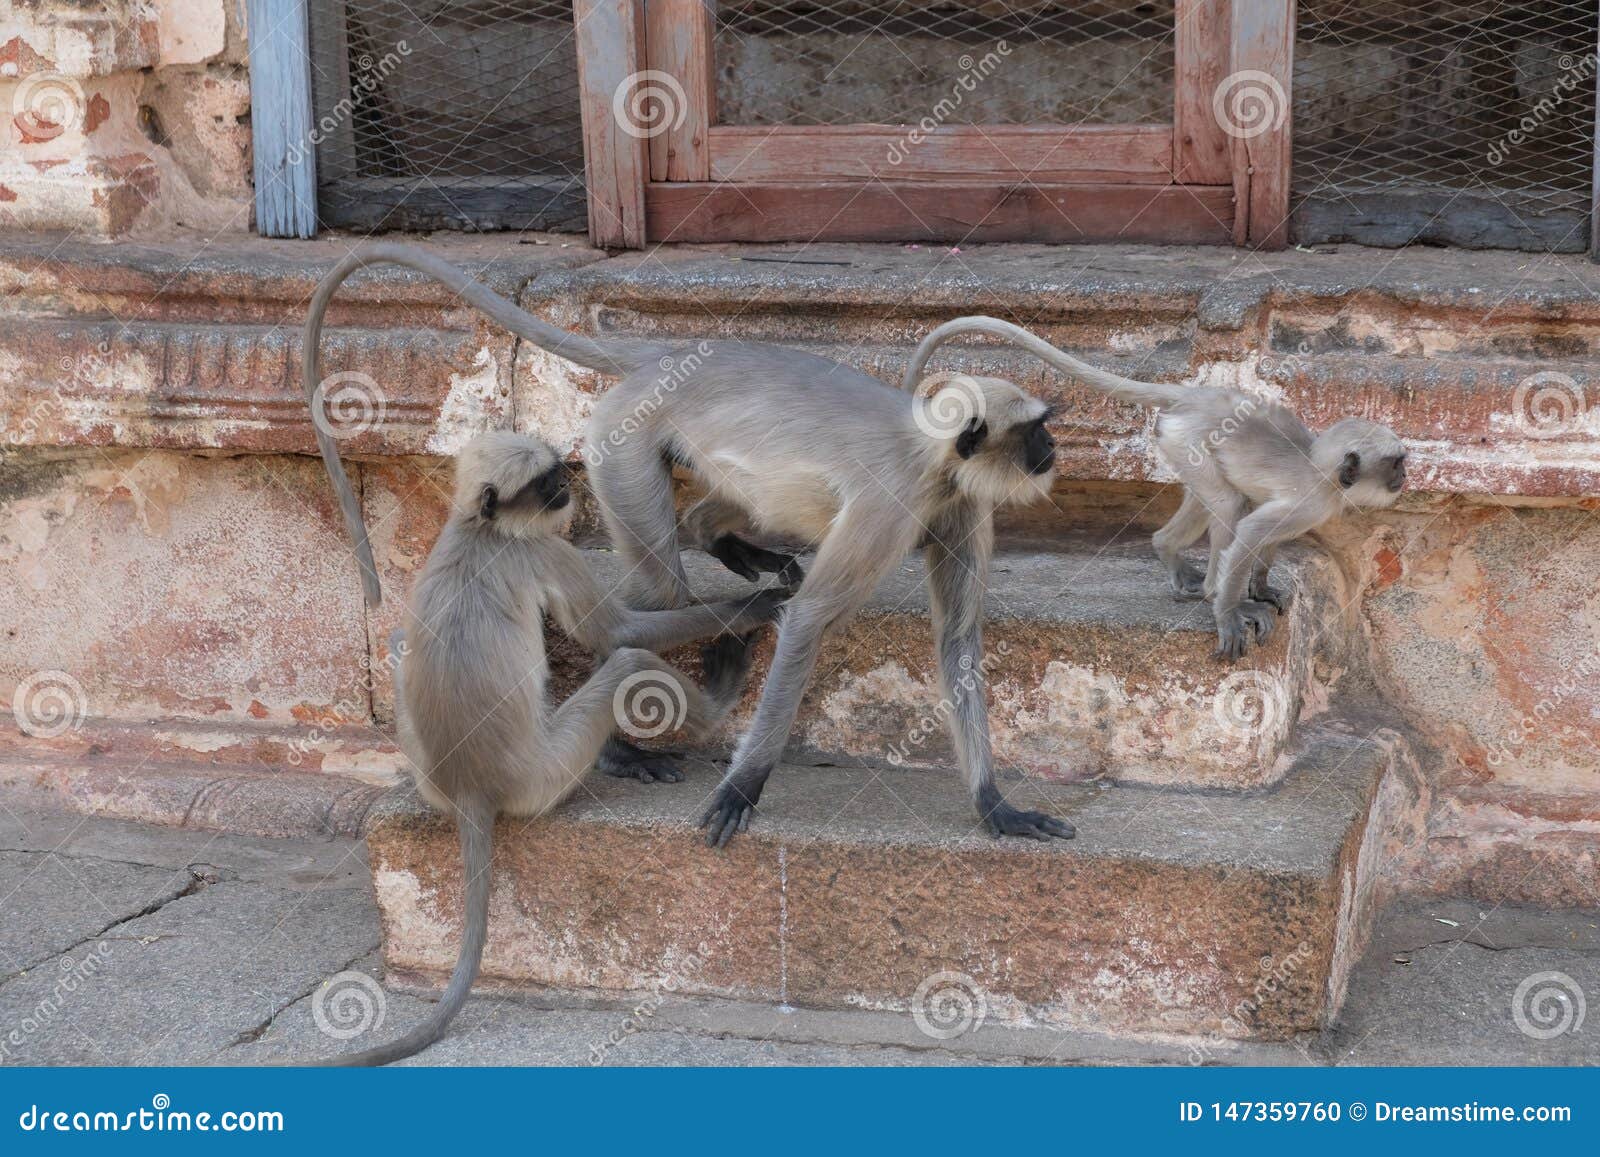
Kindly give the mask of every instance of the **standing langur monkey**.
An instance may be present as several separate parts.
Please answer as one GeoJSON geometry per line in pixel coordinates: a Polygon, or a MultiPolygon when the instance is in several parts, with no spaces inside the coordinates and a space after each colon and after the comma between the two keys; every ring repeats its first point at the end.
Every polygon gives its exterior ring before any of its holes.
{"type": "MultiPolygon", "coordinates": [[[[786,742],[826,632],[843,626],[908,551],[924,543],[940,673],[959,765],[980,818],[991,833],[1040,839],[1071,838],[1074,828],[1057,817],[1008,805],[996,785],[987,716],[981,630],[996,505],[1041,499],[1050,492],[1056,456],[1044,404],[1003,379],[954,378],[929,398],[914,397],[835,361],[783,348],[741,341],[649,342],[571,334],[520,310],[445,261],[409,246],[378,242],[342,260],[323,287],[370,263],[391,261],[429,274],[506,328],[562,358],[622,379],[596,403],[589,431],[590,474],[613,543],[628,568],[634,606],[681,608],[689,599],[674,510],[672,467],[684,467],[707,489],[712,506],[737,517],[711,518],[717,543],[736,526],[818,543],[818,554],[783,616],[773,663],[754,718],[702,819],[709,843],[720,846],[745,827],[786,742]],[[660,379],[663,357],[680,367],[669,384],[660,379]]],[[[739,570],[785,570],[792,560],[767,552],[737,551],[728,565],[739,570]]],[[[370,586],[376,572],[358,518],[350,523],[370,586]]],[[[307,326],[318,320],[327,300],[320,289],[307,326]]]]}
{"type": "Polygon", "coordinates": [[[1349,508],[1380,509],[1394,505],[1405,484],[1406,449],[1389,428],[1361,418],[1344,418],[1317,435],[1281,404],[1240,391],[1141,382],[1092,366],[1008,322],[978,315],[943,323],[922,340],[908,366],[903,385],[913,390],[936,347],[965,332],[998,337],[1024,348],[1057,369],[1118,400],[1160,409],[1156,422],[1156,446],[1186,488],[1178,513],[1154,535],[1154,546],[1179,599],[1211,598],[1219,637],[1218,656],[1237,659],[1246,652],[1251,635],[1264,643],[1288,597],[1267,583],[1277,546],[1311,531],[1349,508]],[[1203,577],[1179,553],[1209,532],[1209,563],[1203,577]]]}

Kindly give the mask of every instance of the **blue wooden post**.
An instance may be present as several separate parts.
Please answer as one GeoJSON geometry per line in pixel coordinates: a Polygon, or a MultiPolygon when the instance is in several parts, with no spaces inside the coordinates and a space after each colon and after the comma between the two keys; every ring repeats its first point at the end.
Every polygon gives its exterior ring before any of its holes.
{"type": "Polygon", "coordinates": [[[249,0],[247,10],[257,232],[264,236],[310,238],[317,232],[315,150],[312,115],[307,0],[249,0]]]}

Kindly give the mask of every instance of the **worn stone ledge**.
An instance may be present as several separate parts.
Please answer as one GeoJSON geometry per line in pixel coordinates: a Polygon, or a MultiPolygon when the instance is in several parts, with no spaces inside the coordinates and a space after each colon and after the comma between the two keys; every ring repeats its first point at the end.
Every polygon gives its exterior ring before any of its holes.
{"type": "MultiPolygon", "coordinates": [[[[1206,248],[983,246],[955,255],[938,247],[806,246],[804,266],[752,260],[790,251],[758,246],[665,248],[611,259],[553,236],[543,246],[460,238],[424,242],[561,326],[594,333],[769,339],[837,358],[893,382],[919,336],[947,316],[984,311],[1018,320],[1084,357],[1131,375],[1251,389],[1282,398],[1317,425],[1354,411],[1388,422],[1414,443],[1416,488],[1441,493],[1570,497],[1600,492],[1600,423],[1588,403],[1600,380],[1600,310],[1582,280],[1581,259],[1502,254],[1377,253],[1346,246],[1332,252],[1247,255],[1206,248]]],[[[0,410],[14,442],[31,445],[116,444],[257,452],[308,451],[311,433],[295,381],[305,304],[317,279],[349,245],[338,237],[303,243],[232,240],[197,252],[178,243],[100,246],[58,238],[8,240],[0,251],[0,283],[9,315],[0,325],[0,410]]],[[[356,276],[335,302],[326,341],[329,372],[366,373],[384,398],[384,410],[345,445],[352,455],[447,454],[474,430],[511,423],[575,452],[602,378],[508,337],[419,275],[388,269],[356,276]]],[[[1058,404],[1063,474],[1071,480],[1171,481],[1148,439],[1151,417],[1085,391],[1017,352],[982,343],[946,349],[938,367],[1007,375],[1058,404]]]]}
{"type": "Polygon", "coordinates": [[[350,838],[360,835],[375,804],[388,793],[385,788],[340,776],[279,770],[251,771],[178,764],[75,763],[18,759],[8,754],[0,758],[0,789],[12,806],[38,807],[160,825],[277,838],[350,838]]]}
{"type": "MultiPolygon", "coordinates": [[[[0,417],[11,445],[221,449],[264,453],[313,451],[313,432],[299,383],[301,333],[307,302],[319,278],[352,247],[340,237],[304,243],[229,241],[199,251],[179,243],[106,246],[56,238],[7,243],[0,251],[0,289],[8,304],[0,325],[0,417]]],[[[356,274],[330,308],[323,352],[325,374],[360,374],[354,389],[372,403],[348,424],[343,448],[350,454],[448,454],[473,431],[511,425],[512,339],[435,283],[408,271],[386,268],[356,274]]],[[[584,247],[552,238],[548,245],[490,245],[475,239],[435,243],[433,247],[509,298],[542,270],[598,257],[584,247]]]]}
{"type": "MultiPolygon", "coordinates": [[[[1336,576],[1326,558],[1301,549],[1287,552],[1273,578],[1296,597],[1273,640],[1233,666],[1214,661],[1214,621],[1204,604],[1175,602],[1145,540],[1110,542],[1085,536],[1061,541],[1052,553],[1010,552],[995,556],[986,599],[985,666],[995,758],[1005,771],[1059,783],[1095,779],[1168,787],[1251,789],[1278,781],[1288,769],[1282,757],[1305,698],[1321,704],[1328,690],[1317,683],[1317,661],[1339,650],[1349,629],[1336,576]]],[[[913,557],[891,574],[847,627],[825,640],[789,743],[789,759],[931,769],[951,765],[954,757],[942,715],[924,567],[913,557]]],[[[705,556],[693,552],[684,557],[696,594],[703,598],[739,597],[750,587],[705,556]]],[[[556,695],[566,695],[590,670],[591,660],[561,637],[549,640],[556,695]]],[[[748,690],[728,725],[736,730],[750,724],[771,658],[773,639],[760,640],[748,690]]],[[[622,565],[610,551],[590,550],[590,568],[607,586],[621,586],[622,565]]],[[[685,672],[699,672],[698,647],[668,655],[685,672]]]]}
{"type": "MultiPolygon", "coordinates": [[[[955,774],[778,768],[756,822],[723,853],[706,849],[691,824],[715,779],[696,768],[685,785],[656,789],[592,779],[572,802],[539,821],[504,820],[498,825],[491,932],[483,972],[491,980],[613,992],[645,991],[669,976],[683,993],[791,1003],[807,1007],[908,1009],[921,982],[938,972],[960,972],[983,994],[991,1019],[1107,1032],[1213,1034],[1229,1039],[1280,1039],[1324,1025],[1343,994],[1343,969],[1361,950],[1373,897],[1368,832],[1375,786],[1389,764],[1384,745],[1335,728],[1310,732],[1292,774],[1278,790],[1244,797],[1163,793],[1157,807],[1149,790],[1010,784],[1009,798],[1069,816],[1080,834],[1068,843],[997,842],[981,834],[955,774]],[[1260,996],[1264,959],[1277,974],[1270,996],[1260,996]]],[[[400,794],[375,810],[369,841],[389,969],[436,975],[453,963],[459,934],[460,883],[451,824],[400,794]]]]}
{"type": "MultiPolygon", "coordinates": [[[[745,336],[799,345],[894,382],[916,341],[934,324],[963,313],[989,312],[1025,325],[1089,360],[1134,376],[1245,389],[1282,399],[1317,426],[1354,412],[1391,424],[1415,445],[1415,487],[1441,493],[1572,497],[1600,492],[1600,426],[1587,404],[1600,363],[1600,314],[1582,257],[1529,258],[1520,254],[1394,254],[1339,246],[1332,252],[1247,255],[1199,248],[984,246],[958,254],[904,246],[806,246],[802,258],[839,265],[786,265],[749,258],[782,253],[772,247],[684,247],[622,257],[541,279],[525,293],[524,304],[567,328],[661,339],[745,336]]],[[[1153,418],[1074,385],[1026,356],[980,341],[942,350],[937,368],[1008,376],[1057,404],[1062,473],[1073,480],[1173,480],[1147,436],[1153,418]]],[[[516,374],[519,413],[573,439],[603,378],[524,346],[516,374]]]]}

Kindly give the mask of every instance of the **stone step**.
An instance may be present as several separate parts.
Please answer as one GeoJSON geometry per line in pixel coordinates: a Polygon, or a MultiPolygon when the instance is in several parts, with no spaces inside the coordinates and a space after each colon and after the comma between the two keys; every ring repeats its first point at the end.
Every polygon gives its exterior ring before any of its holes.
{"type": "MultiPolygon", "coordinates": [[[[1333,1016],[1369,923],[1368,896],[1388,818],[1377,787],[1396,749],[1393,733],[1352,718],[1307,729],[1285,781],[1272,790],[1240,795],[1014,781],[1004,785],[1009,801],[1070,817],[1079,834],[1068,842],[996,841],[984,835],[955,773],[781,766],[770,781],[754,824],[721,853],[706,848],[693,826],[720,769],[691,762],[686,784],[655,787],[591,776],[572,802],[538,821],[502,820],[498,827],[486,981],[616,993],[674,992],[823,1008],[912,1009],[940,1032],[963,1000],[997,1023],[1032,1023],[1102,1032],[1271,1040],[1318,1028],[1333,1016]]],[[[368,840],[390,974],[434,981],[450,971],[459,944],[460,871],[454,826],[408,793],[396,793],[375,807],[368,840]]]]}
{"type": "MultiPolygon", "coordinates": [[[[1111,539],[1076,533],[1057,539],[1054,550],[996,554],[986,603],[985,660],[995,754],[1001,768],[1048,781],[1108,778],[1122,783],[1239,789],[1274,782],[1288,766],[1281,756],[1303,704],[1325,698],[1316,665],[1344,645],[1338,578],[1327,558],[1307,548],[1285,552],[1272,579],[1295,596],[1272,639],[1232,666],[1214,659],[1215,624],[1207,604],[1175,601],[1145,536],[1111,539]]],[[[954,760],[937,686],[925,572],[919,556],[912,556],[890,575],[858,616],[825,643],[791,739],[788,759],[932,768],[954,760]]],[[[703,553],[684,552],[692,586],[702,599],[737,597],[753,589],[703,553]]],[[[552,639],[551,656],[561,695],[591,668],[590,658],[562,640],[552,639]]],[[[773,650],[772,632],[765,632],[746,696],[735,712],[733,727],[742,726],[752,715],[773,650]]],[[[593,569],[612,590],[622,586],[623,565],[610,550],[587,550],[593,569]]],[[[698,673],[697,647],[668,655],[686,671],[698,673]]]]}

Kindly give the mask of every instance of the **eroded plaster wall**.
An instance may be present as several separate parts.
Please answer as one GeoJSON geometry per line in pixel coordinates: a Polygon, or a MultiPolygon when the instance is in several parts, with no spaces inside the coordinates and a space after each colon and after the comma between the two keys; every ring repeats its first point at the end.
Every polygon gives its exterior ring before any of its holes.
{"type": "Polygon", "coordinates": [[[7,113],[0,156],[0,229],[71,230],[104,237],[173,228],[245,233],[251,224],[250,102],[243,0],[114,0],[92,4],[69,0],[5,0],[0,6],[0,105],[7,113]]]}

